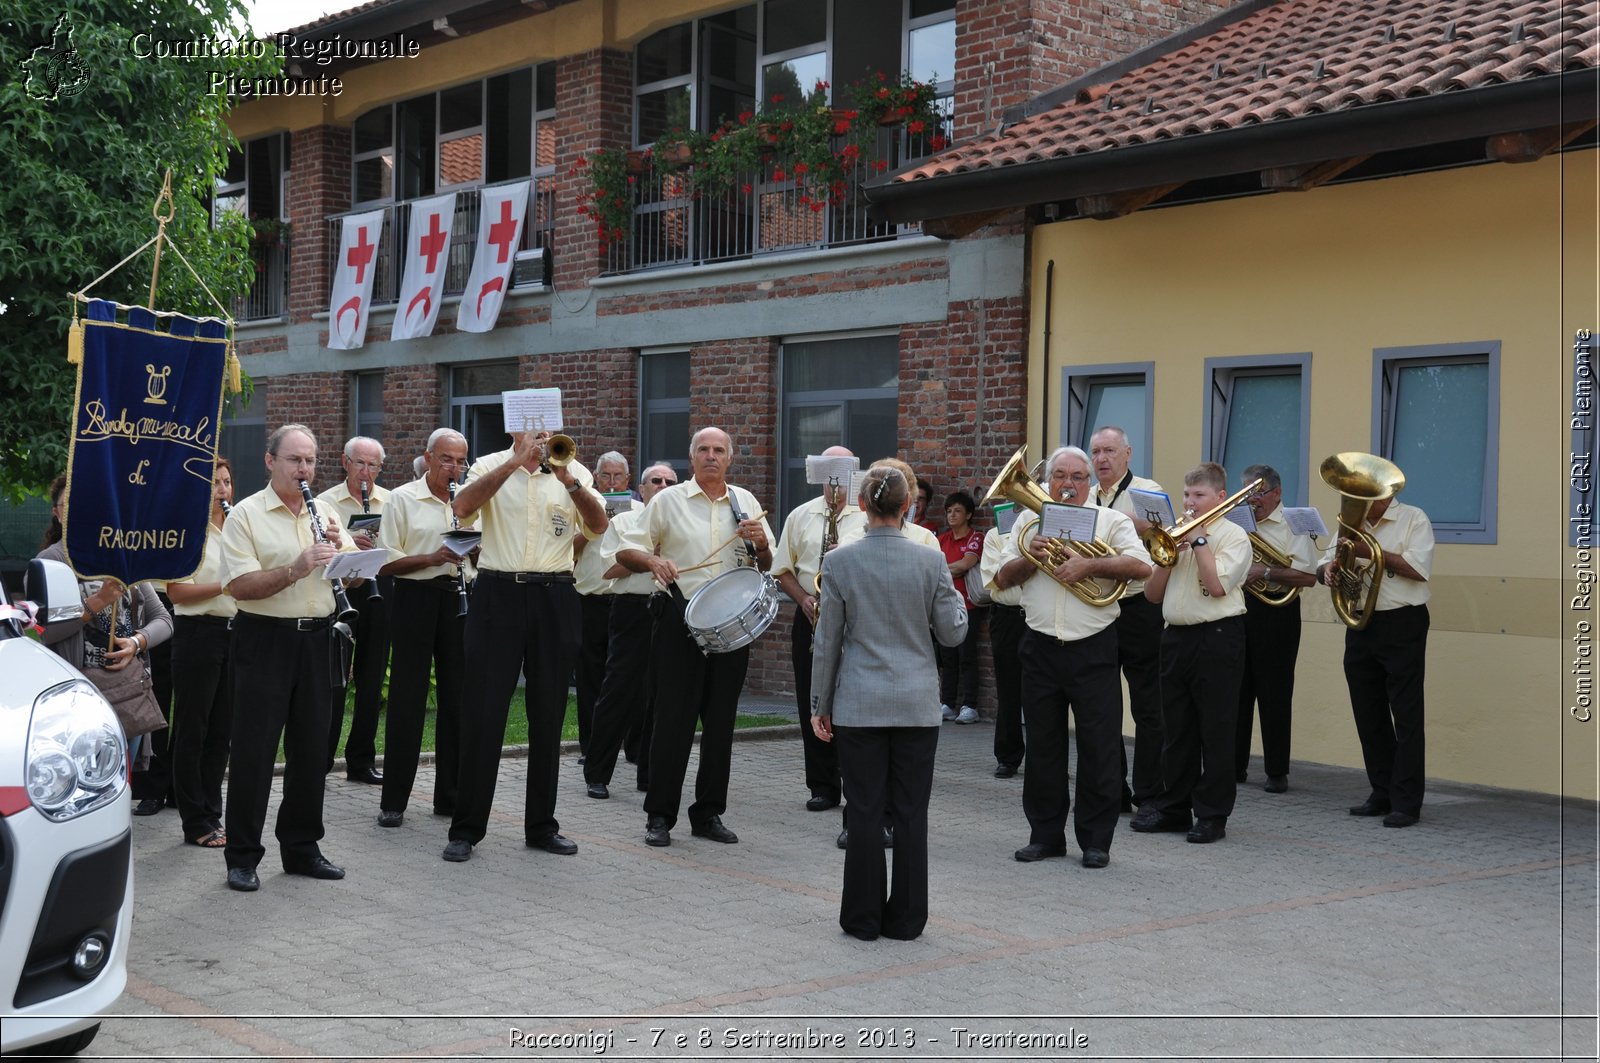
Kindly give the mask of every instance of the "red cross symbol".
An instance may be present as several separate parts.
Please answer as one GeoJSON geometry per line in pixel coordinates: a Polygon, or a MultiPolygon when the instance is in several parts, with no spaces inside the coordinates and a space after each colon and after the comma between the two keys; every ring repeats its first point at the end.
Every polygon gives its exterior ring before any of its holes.
{"type": "Polygon", "coordinates": [[[356,244],[347,251],[347,265],[356,269],[355,283],[359,284],[363,282],[365,269],[370,262],[376,250],[376,245],[368,242],[366,238],[366,226],[359,226],[356,244]]]}
{"type": "Polygon", "coordinates": [[[420,238],[419,253],[426,258],[425,272],[431,276],[435,271],[437,257],[445,247],[446,235],[439,226],[440,214],[434,213],[428,216],[428,232],[420,238]]]}
{"type": "Polygon", "coordinates": [[[489,227],[488,242],[497,248],[497,263],[506,262],[511,249],[511,244],[516,234],[517,224],[512,217],[511,201],[507,199],[501,201],[500,218],[489,227]]]}

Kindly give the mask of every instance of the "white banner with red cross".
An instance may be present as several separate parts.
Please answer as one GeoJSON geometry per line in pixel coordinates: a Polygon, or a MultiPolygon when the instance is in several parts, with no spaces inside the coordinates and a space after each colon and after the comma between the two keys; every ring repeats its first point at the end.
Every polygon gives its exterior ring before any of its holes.
{"type": "Polygon", "coordinates": [[[519,246],[532,181],[525,180],[517,183],[484,188],[482,192],[478,241],[471,271],[461,297],[457,326],[463,332],[486,332],[493,328],[508,288],[516,250],[519,246]]]}
{"type": "Polygon", "coordinates": [[[339,251],[336,259],[328,321],[328,347],[339,351],[363,347],[368,322],[379,241],[382,234],[385,211],[380,209],[357,215],[348,215],[343,219],[339,251]]]}
{"type": "Polygon", "coordinates": [[[390,335],[391,341],[425,337],[431,334],[437,318],[443,295],[457,195],[452,193],[415,201],[411,206],[403,278],[390,335]]]}

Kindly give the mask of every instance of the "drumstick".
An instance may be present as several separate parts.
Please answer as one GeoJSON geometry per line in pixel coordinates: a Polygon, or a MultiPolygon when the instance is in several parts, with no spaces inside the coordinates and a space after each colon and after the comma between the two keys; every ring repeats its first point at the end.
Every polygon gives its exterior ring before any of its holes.
{"type": "MultiPolygon", "coordinates": [[[[737,531],[733,535],[718,546],[701,562],[687,568],[680,568],[679,572],[694,571],[712,564],[719,553],[741,537],[737,531]]],[[[751,520],[759,520],[765,517],[765,511],[760,511],[746,519],[751,520]]]]}

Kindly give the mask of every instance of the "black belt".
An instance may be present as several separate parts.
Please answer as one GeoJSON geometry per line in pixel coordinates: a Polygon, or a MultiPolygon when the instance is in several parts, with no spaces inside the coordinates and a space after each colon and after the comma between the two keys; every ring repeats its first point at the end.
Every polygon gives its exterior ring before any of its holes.
{"type": "Polygon", "coordinates": [[[432,577],[422,577],[418,578],[401,576],[395,578],[397,586],[422,586],[432,584],[447,584],[454,586],[458,580],[457,575],[440,575],[432,577]]]}
{"type": "Polygon", "coordinates": [[[231,628],[233,618],[208,615],[187,615],[179,614],[174,617],[175,621],[181,621],[209,626],[221,626],[225,628],[231,628]]]}
{"type": "Polygon", "coordinates": [[[480,577],[521,584],[549,585],[554,584],[571,584],[576,582],[572,572],[505,571],[486,569],[480,569],[478,573],[480,577]]]}
{"type": "Polygon", "coordinates": [[[336,621],[333,615],[319,617],[281,618],[241,612],[236,618],[278,627],[291,629],[304,632],[326,630],[336,621]]]}

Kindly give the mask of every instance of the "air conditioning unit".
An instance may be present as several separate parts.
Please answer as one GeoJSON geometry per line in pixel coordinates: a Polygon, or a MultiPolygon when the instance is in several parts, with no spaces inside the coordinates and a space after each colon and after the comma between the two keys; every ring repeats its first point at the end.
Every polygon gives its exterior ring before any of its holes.
{"type": "Polygon", "coordinates": [[[512,279],[513,288],[525,290],[530,289],[536,290],[550,287],[552,277],[552,264],[549,248],[539,247],[533,249],[517,252],[515,256],[512,279]]]}

